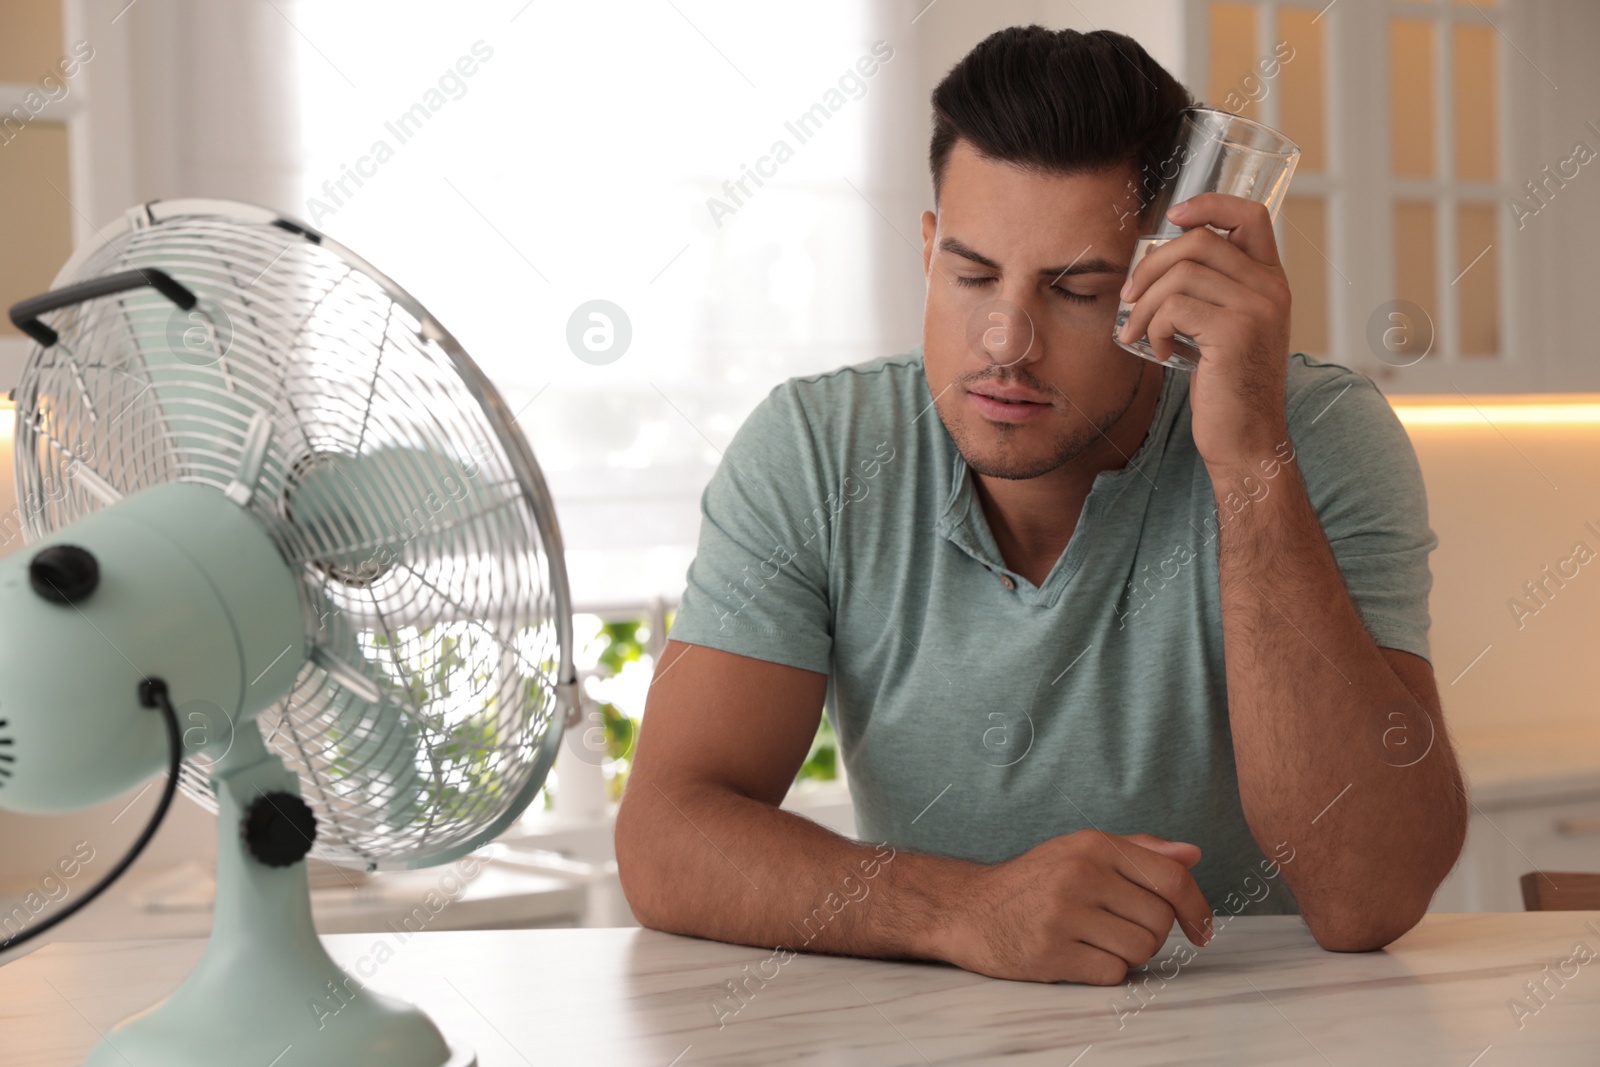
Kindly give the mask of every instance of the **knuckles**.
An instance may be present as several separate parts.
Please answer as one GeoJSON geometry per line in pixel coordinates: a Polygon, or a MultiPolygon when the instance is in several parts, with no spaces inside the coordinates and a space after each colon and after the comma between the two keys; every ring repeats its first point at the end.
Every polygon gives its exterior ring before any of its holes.
{"type": "Polygon", "coordinates": [[[1164,937],[1159,936],[1149,929],[1141,926],[1141,944],[1137,953],[1138,958],[1134,961],[1129,961],[1132,966],[1141,965],[1156,954],[1164,943],[1164,937]]]}
{"type": "Polygon", "coordinates": [[[1106,986],[1120,985],[1126,978],[1129,969],[1126,963],[1110,958],[1096,957],[1081,964],[1079,980],[1087,984],[1106,986]]]}

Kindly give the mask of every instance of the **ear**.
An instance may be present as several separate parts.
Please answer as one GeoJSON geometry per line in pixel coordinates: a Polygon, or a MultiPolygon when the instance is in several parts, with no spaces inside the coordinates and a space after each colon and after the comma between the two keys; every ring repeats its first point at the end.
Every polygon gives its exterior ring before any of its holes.
{"type": "Polygon", "coordinates": [[[932,210],[923,212],[921,221],[922,225],[924,272],[926,277],[931,276],[931,260],[934,249],[934,239],[937,229],[937,216],[932,210]]]}

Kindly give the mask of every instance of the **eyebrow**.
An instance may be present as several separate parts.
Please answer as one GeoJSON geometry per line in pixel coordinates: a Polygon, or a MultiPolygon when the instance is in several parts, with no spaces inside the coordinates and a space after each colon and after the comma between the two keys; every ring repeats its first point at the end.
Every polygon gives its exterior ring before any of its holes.
{"type": "MultiPolygon", "coordinates": [[[[1128,268],[1126,264],[1118,265],[1099,257],[1086,259],[1081,252],[1079,257],[1065,266],[1043,268],[1038,272],[1041,276],[1056,277],[1106,273],[1125,274],[1128,268]]],[[[997,271],[1001,270],[999,263],[971,248],[955,237],[944,237],[940,243],[939,248],[997,271]]]]}

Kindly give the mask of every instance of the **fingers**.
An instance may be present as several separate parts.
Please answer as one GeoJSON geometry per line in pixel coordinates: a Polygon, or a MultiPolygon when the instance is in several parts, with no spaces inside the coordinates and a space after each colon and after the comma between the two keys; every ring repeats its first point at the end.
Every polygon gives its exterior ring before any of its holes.
{"type": "MultiPolygon", "coordinates": [[[[1170,338],[1173,328],[1169,320],[1184,307],[1181,297],[1205,305],[1220,308],[1245,308],[1260,302],[1259,314],[1266,315],[1272,310],[1255,291],[1196,261],[1185,259],[1179,261],[1141,292],[1120,334],[1121,339],[1128,342],[1148,334],[1155,344],[1154,324],[1166,314],[1168,323],[1162,334],[1170,338]]],[[[1195,337],[1190,328],[1199,329],[1199,323],[1178,322],[1174,328],[1195,337]]]]}
{"type": "Polygon", "coordinates": [[[1133,305],[1117,338],[1125,344],[1146,336],[1158,357],[1166,358],[1173,348],[1172,335],[1180,333],[1192,339],[1204,351],[1246,344],[1259,325],[1286,321],[1289,304],[1289,287],[1280,267],[1261,264],[1207,228],[1199,227],[1151,251],[1138,263],[1120,295],[1133,305]]]}
{"type": "Polygon", "coordinates": [[[1181,227],[1213,226],[1229,232],[1228,242],[1242,250],[1253,260],[1274,267],[1280,266],[1270,213],[1263,204],[1227,194],[1208,192],[1190,198],[1168,210],[1167,218],[1181,227]]]}
{"type": "MultiPolygon", "coordinates": [[[[1116,878],[1113,885],[1108,886],[1100,906],[1107,913],[1138,925],[1152,935],[1155,944],[1150,953],[1158,952],[1172,930],[1176,913],[1170,904],[1154,892],[1132,884],[1121,878],[1116,878]]],[[[1136,966],[1137,962],[1130,960],[1130,966],[1136,966]]]]}
{"type": "Polygon", "coordinates": [[[1192,943],[1203,946],[1210,938],[1211,909],[1193,876],[1183,864],[1151,849],[1125,844],[1118,849],[1116,870],[1134,886],[1154,893],[1171,906],[1182,929],[1192,943]]]}
{"type": "Polygon", "coordinates": [[[1078,942],[1066,960],[1065,980],[1105,986],[1119,985],[1126,979],[1129,968],[1128,962],[1117,954],[1085,942],[1078,942]]]}
{"type": "Polygon", "coordinates": [[[1167,856],[1181,863],[1186,867],[1192,867],[1202,856],[1202,850],[1197,846],[1187,842],[1169,840],[1145,833],[1121,835],[1124,840],[1167,856]]]}
{"type": "Polygon", "coordinates": [[[1146,289],[1175,266],[1186,260],[1209,267],[1218,273],[1248,287],[1258,287],[1263,276],[1275,272],[1275,268],[1256,261],[1229,240],[1203,227],[1199,227],[1152,249],[1141,259],[1130,275],[1121,294],[1124,299],[1138,303],[1146,289]]]}
{"type": "Polygon", "coordinates": [[[1200,859],[1200,850],[1192,844],[1144,834],[1121,836],[1091,828],[1055,837],[1012,859],[985,869],[973,887],[980,905],[972,910],[968,935],[952,941],[955,949],[942,958],[972,971],[1015,980],[1054,982],[1064,980],[1111,986],[1124,980],[1130,967],[1141,967],[1164,948],[1176,920],[1191,943],[1204,946],[1210,938],[1211,911],[1188,869],[1200,859]]]}
{"type": "Polygon", "coordinates": [[[1131,921],[1111,912],[1101,911],[1076,935],[1084,944],[1113,955],[1125,968],[1140,967],[1160,950],[1170,929],[1170,923],[1158,934],[1140,923],[1131,921]]]}
{"type": "Polygon", "coordinates": [[[1183,293],[1170,295],[1156,308],[1145,329],[1152,351],[1162,360],[1169,358],[1176,345],[1175,336],[1180,333],[1193,340],[1203,353],[1214,346],[1224,346],[1228,343],[1227,330],[1237,322],[1226,308],[1183,293]]]}

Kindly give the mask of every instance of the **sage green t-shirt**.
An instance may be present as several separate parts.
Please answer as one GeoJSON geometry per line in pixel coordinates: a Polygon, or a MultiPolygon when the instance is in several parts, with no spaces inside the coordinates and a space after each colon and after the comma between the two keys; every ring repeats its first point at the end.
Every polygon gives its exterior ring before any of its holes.
{"type": "MultiPolygon", "coordinates": [[[[861,839],[994,864],[1053,837],[1091,827],[1193,842],[1204,851],[1193,873],[1214,909],[1243,913],[1293,913],[1298,907],[1255,842],[1242,814],[1228,715],[1217,556],[1219,523],[1273,491],[1282,468],[1266,463],[1254,488],[1219,507],[1191,434],[1187,372],[1167,369],[1149,433],[1125,467],[1097,475],[1069,543],[1040,587],[1007,568],[998,551],[967,468],[932,404],[919,347],[908,353],[783,382],[762,400],[738,431],[703,495],[700,541],[670,638],[829,675],[827,711],[839,736],[861,839]]],[[[1429,552],[1435,547],[1420,470],[1407,434],[1375,384],[1361,373],[1296,354],[1288,361],[1287,410],[1294,457],[1354,602],[1376,644],[1428,657],[1429,552]]]]}

